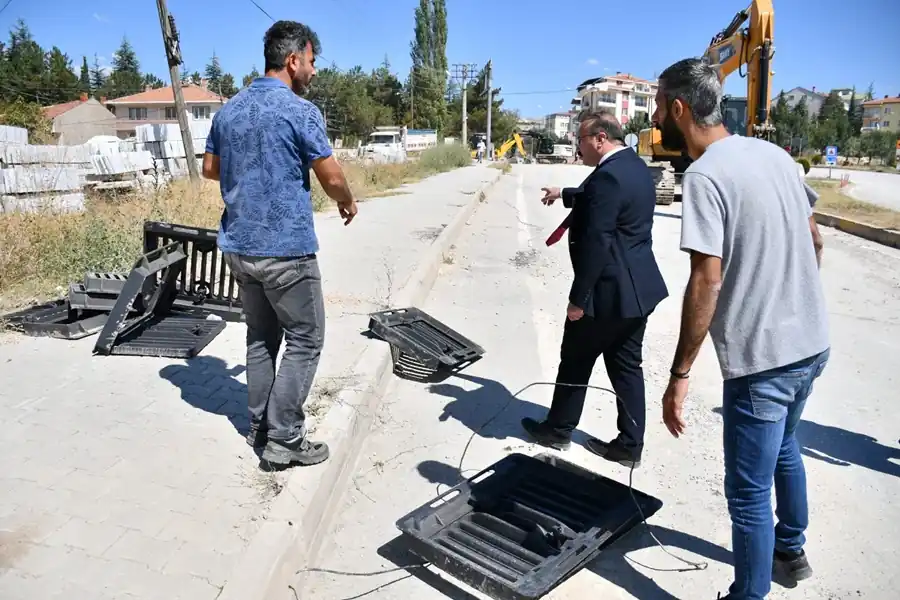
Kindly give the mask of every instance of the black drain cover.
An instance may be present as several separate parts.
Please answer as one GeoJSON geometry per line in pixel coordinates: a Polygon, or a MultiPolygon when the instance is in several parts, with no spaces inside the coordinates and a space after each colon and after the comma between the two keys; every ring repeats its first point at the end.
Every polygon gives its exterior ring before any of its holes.
{"type": "Polygon", "coordinates": [[[550,455],[529,456],[513,453],[399,520],[397,524],[412,552],[468,585],[498,600],[520,600],[540,598],[599,554],[603,549],[642,521],[641,512],[649,519],[663,504],[657,499],[635,490],[634,499],[626,486],[550,455]]]}

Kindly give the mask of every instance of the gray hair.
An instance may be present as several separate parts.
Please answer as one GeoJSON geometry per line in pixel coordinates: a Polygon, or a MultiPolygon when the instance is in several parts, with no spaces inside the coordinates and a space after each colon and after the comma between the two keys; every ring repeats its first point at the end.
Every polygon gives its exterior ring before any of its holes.
{"type": "Polygon", "coordinates": [[[264,49],[265,71],[280,71],[285,68],[285,64],[288,58],[292,54],[304,55],[307,45],[311,45],[313,56],[318,55],[321,51],[320,41],[316,33],[306,25],[295,21],[281,20],[273,24],[266,32],[264,36],[264,49]]]}
{"type": "Polygon", "coordinates": [[[605,133],[608,139],[613,142],[619,142],[624,144],[624,133],[621,125],[612,112],[605,110],[600,110],[595,112],[589,112],[585,111],[580,114],[578,120],[580,126],[584,126],[588,136],[595,136],[602,132],[605,133]]]}
{"type": "Polygon", "coordinates": [[[687,104],[690,108],[692,117],[696,124],[705,127],[720,125],[723,121],[721,106],[723,89],[716,70],[700,59],[688,58],[677,62],[666,69],[659,77],[659,87],[668,103],[678,99],[687,104]]]}

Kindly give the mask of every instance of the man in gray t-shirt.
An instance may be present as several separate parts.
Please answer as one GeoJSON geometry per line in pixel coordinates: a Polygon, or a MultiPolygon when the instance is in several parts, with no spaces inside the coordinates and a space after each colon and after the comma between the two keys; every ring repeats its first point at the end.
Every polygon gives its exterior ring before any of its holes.
{"type": "Polygon", "coordinates": [[[727,597],[731,600],[763,600],[770,591],[773,563],[789,577],[804,579],[812,575],[803,547],[808,519],[805,473],[795,432],[815,380],[823,371],[829,355],[827,311],[819,275],[822,244],[811,210],[818,197],[803,181],[795,162],[782,148],[762,139],[730,135],[723,125],[720,105],[722,90],[716,71],[698,59],[686,59],[671,66],[660,76],[654,121],[661,130],[663,146],[673,150],[685,150],[694,161],[684,174],[681,249],[690,254],[691,273],[685,293],[680,336],[663,405],[663,420],[676,438],[686,430],[681,411],[688,391],[689,371],[708,332],[712,338],[722,371],[725,475],[725,492],[731,517],[735,576],[727,597]],[[779,523],[773,523],[770,494],[774,482],[779,523]]]}

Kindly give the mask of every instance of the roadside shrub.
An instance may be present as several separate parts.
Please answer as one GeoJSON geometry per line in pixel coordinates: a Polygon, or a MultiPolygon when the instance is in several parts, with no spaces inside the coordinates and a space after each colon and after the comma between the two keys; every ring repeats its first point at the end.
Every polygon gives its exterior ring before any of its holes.
{"type": "Polygon", "coordinates": [[[812,165],[819,165],[821,164],[823,159],[822,155],[817,153],[818,154],[814,154],[811,158],[812,165]]]}
{"type": "Polygon", "coordinates": [[[465,145],[455,144],[441,144],[423,151],[420,156],[418,162],[422,169],[428,172],[441,172],[470,165],[472,161],[470,152],[465,145]]]}
{"type": "Polygon", "coordinates": [[[811,168],[809,160],[803,157],[799,158],[796,162],[797,162],[803,166],[804,172],[808,174],[811,168]]]}

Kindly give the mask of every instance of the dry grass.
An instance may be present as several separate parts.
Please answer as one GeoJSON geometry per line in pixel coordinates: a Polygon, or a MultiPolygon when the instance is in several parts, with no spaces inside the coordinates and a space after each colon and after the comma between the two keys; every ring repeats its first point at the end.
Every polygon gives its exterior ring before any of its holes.
{"type": "MultiPolygon", "coordinates": [[[[156,220],[200,227],[217,228],[221,214],[222,204],[217,183],[206,181],[195,187],[184,179],[159,192],[121,194],[114,197],[88,197],[85,213],[65,214],[49,212],[0,214],[0,308],[7,309],[58,296],[70,281],[80,280],[87,271],[128,271],[141,253],[144,220],[156,220]]],[[[471,164],[469,153],[461,146],[440,146],[422,153],[418,160],[396,165],[369,165],[345,164],[344,169],[351,188],[360,200],[380,195],[403,184],[471,164]]],[[[313,177],[313,204],[317,211],[329,208],[332,204],[313,177]]]]}
{"type": "Polygon", "coordinates": [[[819,200],[816,205],[816,210],[868,224],[877,227],[888,229],[900,229],[900,212],[855,199],[840,192],[838,182],[824,180],[808,179],[809,184],[816,189],[820,195],[819,200]]]}
{"type": "Polygon", "coordinates": [[[513,166],[509,163],[504,161],[505,162],[497,162],[490,164],[490,167],[496,169],[500,170],[503,174],[507,174],[511,172],[513,166]]]}

